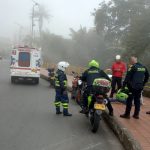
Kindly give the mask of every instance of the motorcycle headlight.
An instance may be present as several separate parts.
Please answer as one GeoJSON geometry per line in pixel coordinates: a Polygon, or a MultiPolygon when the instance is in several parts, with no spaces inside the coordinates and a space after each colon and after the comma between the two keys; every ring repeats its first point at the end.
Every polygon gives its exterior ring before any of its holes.
{"type": "Polygon", "coordinates": [[[78,80],[78,85],[81,85],[82,83],[82,81],[80,80],[78,80]]]}

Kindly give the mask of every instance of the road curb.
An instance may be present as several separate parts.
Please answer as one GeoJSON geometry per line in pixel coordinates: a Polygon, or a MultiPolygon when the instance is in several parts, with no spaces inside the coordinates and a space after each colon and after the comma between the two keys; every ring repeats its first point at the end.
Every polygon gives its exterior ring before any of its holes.
{"type": "Polygon", "coordinates": [[[45,79],[47,81],[48,81],[48,77],[42,74],[40,74],[40,78],[45,79]]]}
{"type": "MultiPolygon", "coordinates": [[[[132,135],[128,130],[128,129],[123,126],[118,120],[117,117],[114,116],[114,117],[109,116],[108,112],[104,112],[103,115],[103,117],[105,121],[108,125],[113,131],[120,141],[126,150],[142,150],[142,148],[138,141],[136,140],[135,139],[132,135]]],[[[41,78],[47,80],[48,82],[48,77],[44,75],[41,74],[41,78]]],[[[71,91],[71,87],[68,87],[68,91],[71,91]]]]}
{"type": "Polygon", "coordinates": [[[115,116],[112,117],[108,115],[108,112],[104,112],[103,115],[103,117],[105,121],[113,131],[120,141],[126,150],[142,150],[142,148],[138,141],[136,140],[135,139],[128,129],[123,126],[118,120],[115,116]]]}

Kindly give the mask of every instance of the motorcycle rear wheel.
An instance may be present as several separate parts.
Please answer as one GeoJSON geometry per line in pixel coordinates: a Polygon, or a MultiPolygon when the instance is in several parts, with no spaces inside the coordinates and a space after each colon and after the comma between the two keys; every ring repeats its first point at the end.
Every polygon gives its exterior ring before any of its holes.
{"type": "Polygon", "coordinates": [[[92,123],[92,129],[91,129],[93,133],[96,133],[97,132],[99,128],[100,116],[95,113],[94,114],[94,118],[92,119],[94,119],[92,123]]]}

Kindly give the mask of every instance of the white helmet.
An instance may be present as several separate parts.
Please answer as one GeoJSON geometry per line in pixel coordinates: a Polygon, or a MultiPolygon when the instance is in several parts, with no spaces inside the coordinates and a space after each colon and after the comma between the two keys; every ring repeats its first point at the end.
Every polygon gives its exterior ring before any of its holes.
{"type": "Polygon", "coordinates": [[[121,56],[120,55],[116,55],[116,60],[120,60],[121,58],[121,56]]]}
{"type": "Polygon", "coordinates": [[[69,63],[64,61],[62,61],[57,64],[57,68],[62,71],[65,71],[68,66],[69,68],[69,63]]]}

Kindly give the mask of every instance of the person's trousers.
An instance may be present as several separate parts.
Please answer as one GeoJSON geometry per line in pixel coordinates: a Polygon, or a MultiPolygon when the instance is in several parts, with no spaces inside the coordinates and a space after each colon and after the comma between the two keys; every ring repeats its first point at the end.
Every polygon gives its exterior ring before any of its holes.
{"type": "Polygon", "coordinates": [[[113,108],[109,99],[108,97],[107,99],[107,105],[106,105],[110,113],[113,112],[113,108]]]}
{"type": "Polygon", "coordinates": [[[135,109],[134,114],[135,115],[139,115],[140,109],[140,102],[142,89],[131,89],[129,95],[129,96],[126,103],[126,109],[125,113],[126,115],[130,115],[131,110],[132,106],[132,101],[134,100],[135,109]]]}
{"type": "Polygon", "coordinates": [[[114,77],[113,75],[112,80],[112,85],[111,86],[112,88],[110,96],[112,98],[116,90],[116,84],[117,86],[117,90],[119,90],[122,86],[122,77],[114,77]]]}
{"type": "Polygon", "coordinates": [[[69,100],[68,96],[67,91],[65,91],[61,89],[56,89],[56,91],[55,102],[54,102],[56,109],[57,112],[60,112],[60,108],[61,104],[62,104],[64,112],[67,112],[68,110],[68,106],[69,100]]]}

